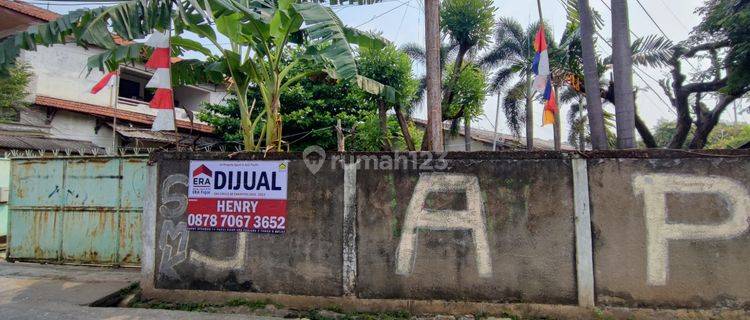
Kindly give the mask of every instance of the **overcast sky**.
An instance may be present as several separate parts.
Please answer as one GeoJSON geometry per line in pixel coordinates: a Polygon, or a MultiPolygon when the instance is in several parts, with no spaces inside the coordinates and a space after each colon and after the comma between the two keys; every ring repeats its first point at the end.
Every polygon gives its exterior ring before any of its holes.
{"type": "MultiPolygon", "coordinates": [[[[407,43],[424,43],[424,21],[423,0],[387,0],[383,3],[367,6],[339,6],[333,7],[345,24],[363,29],[381,32],[383,36],[399,45],[407,43]]],[[[683,41],[688,37],[690,30],[699,23],[700,17],[694,13],[695,9],[703,4],[704,0],[639,0],[673,42],[683,41]]],[[[674,120],[675,116],[668,106],[661,100],[668,101],[657,83],[649,78],[661,79],[667,77],[667,70],[642,68],[644,81],[635,75],[634,82],[639,89],[638,102],[640,116],[652,127],[661,119],[674,120]],[[650,90],[649,85],[657,91],[650,90]]],[[[513,17],[525,26],[537,20],[536,0],[495,0],[496,17],[513,17]]],[[[638,36],[661,34],[655,23],[651,21],[636,0],[629,0],[630,28],[638,36]]],[[[557,41],[566,23],[566,15],[562,4],[564,0],[541,0],[544,17],[552,27],[557,41]]],[[[484,115],[475,121],[475,126],[492,131],[495,119],[497,98],[493,95],[485,101],[484,115]]],[[[610,20],[611,16],[608,7],[610,0],[589,0],[592,7],[601,14],[605,22],[605,26],[601,33],[608,41],[611,37],[610,20]]],[[[552,139],[552,126],[541,127],[541,113],[543,108],[540,102],[534,107],[536,126],[535,131],[538,138],[552,139]]],[[[49,5],[50,10],[62,13],[78,7],[69,5],[49,5]]],[[[563,141],[567,136],[566,114],[569,108],[563,105],[563,141]]],[[[611,50],[599,40],[599,51],[603,56],[611,54],[611,50]]],[[[509,133],[501,111],[499,131],[509,133]]],[[[422,107],[417,109],[415,117],[426,118],[426,109],[422,107]]],[[[734,120],[732,112],[728,110],[721,119],[725,121],[734,120]]],[[[415,65],[414,72],[421,75],[424,71],[424,67],[415,65]]],[[[750,116],[741,114],[738,120],[748,122],[750,116]]],[[[30,0],[34,4],[45,7],[45,2],[30,0]]],[[[605,108],[613,109],[611,105],[605,108]]]]}

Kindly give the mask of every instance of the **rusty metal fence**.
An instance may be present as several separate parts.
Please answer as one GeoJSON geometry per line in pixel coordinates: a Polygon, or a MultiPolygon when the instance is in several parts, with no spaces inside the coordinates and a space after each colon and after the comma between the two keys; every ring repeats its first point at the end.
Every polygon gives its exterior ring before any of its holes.
{"type": "Polygon", "coordinates": [[[10,161],[10,186],[7,260],[40,261],[62,263],[107,265],[140,265],[141,243],[140,236],[143,193],[145,189],[147,156],[117,157],[92,157],[36,158],[15,158],[10,161]]]}

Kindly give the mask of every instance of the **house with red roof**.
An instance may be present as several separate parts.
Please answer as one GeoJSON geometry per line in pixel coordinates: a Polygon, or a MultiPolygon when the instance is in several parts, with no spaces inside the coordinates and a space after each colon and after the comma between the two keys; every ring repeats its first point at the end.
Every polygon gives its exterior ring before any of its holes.
{"type": "MultiPolygon", "coordinates": [[[[37,142],[59,140],[74,148],[97,148],[121,147],[144,148],[160,147],[173,144],[177,141],[186,144],[198,146],[215,143],[212,127],[197,120],[192,113],[199,112],[203,103],[220,103],[227,95],[225,86],[213,84],[175,87],[176,123],[179,132],[151,132],[150,128],[156,112],[148,107],[153,91],[144,87],[153,74],[142,65],[122,66],[118,90],[114,90],[114,85],[106,87],[96,94],[91,94],[91,88],[105,75],[97,70],[87,73],[86,62],[89,57],[101,53],[101,49],[91,47],[87,49],[71,44],[62,44],[49,47],[39,46],[36,51],[24,51],[20,58],[21,62],[27,64],[33,74],[28,90],[30,107],[18,111],[12,118],[12,123],[0,122],[0,151],[19,148],[19,143],[4,143],[33,135],[37,142]]],[[[39,23],[54,21],[59,14],[17,0],[0,0],[0,39],[39,23]]],[[[45,143],[36,143],[34,149],[45,148],[45,143]]],[[[61,144],[50,143],[48,147],[57,149],[61,144]]]]}

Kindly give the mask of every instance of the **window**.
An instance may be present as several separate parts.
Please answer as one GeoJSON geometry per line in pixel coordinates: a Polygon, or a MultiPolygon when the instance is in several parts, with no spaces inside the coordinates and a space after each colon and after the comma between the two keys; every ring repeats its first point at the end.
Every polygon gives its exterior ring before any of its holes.
{"type": "Polygon", "coordinates": [[[121,97],[139,100],[143,100],[143,97],[140,96],[140,83],[126,79],[120,79],[119,90],[119,96],[121,97]]]}

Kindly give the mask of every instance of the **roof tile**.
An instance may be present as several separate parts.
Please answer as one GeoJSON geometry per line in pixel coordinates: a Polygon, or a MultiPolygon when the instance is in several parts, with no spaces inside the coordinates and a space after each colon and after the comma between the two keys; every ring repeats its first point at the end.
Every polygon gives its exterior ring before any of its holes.
{"type": "Polygon", "coordinates": [[[35,18],[43,20],[48,22],[57,19],[60,15],[54,12],[35,6],[26,3],[21,1],[5,0],[0,0],[0,6],[35,18]]]}
{"type": "MultiPolygon", "coordinates": [[[[120,119],[149,125],[153,123],[154,116],[146,114],[131,111],[96,105],[95,105],[43,96],[37,96],[35,100],[35,104],[43,106],[51,107],[94,115],[108,117],[114,117],[115,115],[120,119]]],[[[208,125],[197,123],[192,124],[188,121],[182,120],[177,120],[177,128],[191,129],[202,132],[209,133],[213,133],[213,128],[208,125]]]]}

